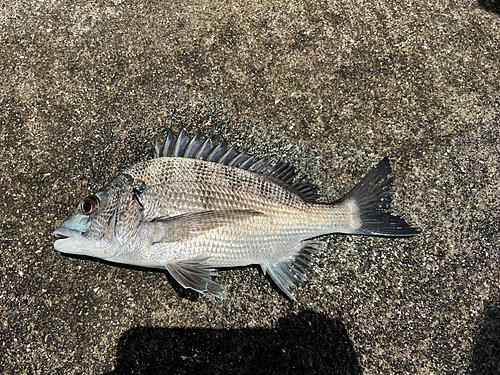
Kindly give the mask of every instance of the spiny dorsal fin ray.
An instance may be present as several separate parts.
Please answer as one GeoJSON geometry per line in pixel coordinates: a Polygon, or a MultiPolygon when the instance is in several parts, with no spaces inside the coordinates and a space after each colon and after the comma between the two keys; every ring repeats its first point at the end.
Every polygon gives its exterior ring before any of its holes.
{"type": "Polygon", "coordinates": [[[226,165],[253,172],[266,177],[285,188],[297,194],[306,201],[315,201],[318,197],[318,191],[316,186],[307,181],[305,177],[296,178],[299,174],[294,167],[287,163],[282,161],[274,163],[265,158],[259,159],[249,155],[245,152],[239,152],[232,148],[228,148],[224,142],[218,145],[214,145],[209,137],[206,141],[199,131],[191,140],[186,134],[184,128],[176,139],[171,130],[168,131],[167,140],[163,145],[158,141],[155,142],[155,157],[179,157],[192,158],[226,165]]]}
{"type": "Polygon", "coordinates": [[[186,148],[186,150],[184,154],[184,157],[189,158],[195,158],[196,154],[200,148],[202,143],[202,137],[200,132],[198,132],[191,140],[188,144],[186,148]]]}

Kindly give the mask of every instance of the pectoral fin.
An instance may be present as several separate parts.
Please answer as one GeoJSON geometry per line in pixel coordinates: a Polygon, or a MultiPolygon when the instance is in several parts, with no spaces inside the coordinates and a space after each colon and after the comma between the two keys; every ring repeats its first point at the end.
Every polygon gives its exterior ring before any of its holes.
{"type": "Polygon", "coordinates": [[[237,210],[213,211],[207,211],[196,213],[184,214],[172,217],[163,217],[155,219],[153,221],[145,223],[149,228],[152,240],[152,243],[167,243],[188,241],[210,230],[258,215],[262,215],[261,212],[250,210],[237,210]]]}
{"type": "Polygon", "coordinates": [[[194,258],[193,258],[172,263],[166,265],[167,269],[177,282],[185,288],[189,288],[201,293],[208,292],[218,298],[223,299],[226,297],[226,293],[223,287],[219,284],[211,280],[211,276],[216,276],[218,275],[216,271],[212,269],[205,262],[209,257],[203,254],[194,258]]]}

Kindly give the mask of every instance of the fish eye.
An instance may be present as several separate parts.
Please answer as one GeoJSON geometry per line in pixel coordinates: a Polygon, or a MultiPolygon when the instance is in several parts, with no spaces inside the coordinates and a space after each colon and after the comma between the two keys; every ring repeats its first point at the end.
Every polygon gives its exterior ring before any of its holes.
{"type": "Polygon", "coordinates": [[[89,196],[85,198],[84,199],[81,204],[81,210],[85,215],[89,215],[95,212],[97,209],[99,205],[99,199],[95,196],[89,196]]]}

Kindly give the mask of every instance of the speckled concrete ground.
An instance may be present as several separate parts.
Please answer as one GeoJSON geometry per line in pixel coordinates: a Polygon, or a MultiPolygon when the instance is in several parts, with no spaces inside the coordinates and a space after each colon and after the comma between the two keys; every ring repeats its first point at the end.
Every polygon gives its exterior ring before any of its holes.
{"type": "Polygon", "coordinates": [[[291,373],[494,374],[500,366],[499,212],[500,208],[500,19],[498,1],[408,1],[403,3],[367,1],[113,1],[7,0],[0,7],[0,372],[8,374],[72,374],[291,373]],[[219,279],[229,292],[226,301],[186,293],[163,273],[61,255],[53,249],[52,231],[73,210],[79,199],[104,184],[126,166],[151,157],[154,137],[164,139],[168,128],[197,130],[261,156],[288,160],[309,175],[330,201],[348,191],[384,155],[389,155],[394,168],[395,188],[394,210],[423,231],[419,237],[407,240],[326,235],[329,247],[317,256],[308,282],[295,288],[298,304],[286,299],[256,267],[224,271],[219,279]]]}

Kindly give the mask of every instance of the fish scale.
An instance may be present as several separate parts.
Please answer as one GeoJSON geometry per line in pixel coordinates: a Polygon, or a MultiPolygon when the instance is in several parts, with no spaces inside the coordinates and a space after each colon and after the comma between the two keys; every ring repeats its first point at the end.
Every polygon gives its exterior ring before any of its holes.
{"type": "Polygon", "coordinates": [[[244,208],[257,208],[261,210],[270,210],[274,207],[280,210],[290,209],[294,206],[299,206],[303,203],[298,196],[294,196],[283,188],[263,178],[252,178],[250,172],[212,163],[189,159],[164,158],[150,160],[135,168],[127,170],[123,173],[132,176],[136,183],[140,184],[143,180],[152,196],[158,196],[164,204],[163,209],[157,212],[150,212],[153,216],[177,215],[192,211],[244,208]],[[169,171],[168,184],[165,184],[159,177],[165,169],[169,171]],[[224,179],[217,176],[220,170],[225,171],[224,179]],[[189,177],[184,174],[186,170],[190,171],[189,177]],[[199,164],[200,168],[196,168],[195,163],[199,164]]]}
{"type": "Polygon", "coordinates": [[[400,218],[389,213],[392,179],[388,177],[392,170],[386,157],[371,171],[343,198],[329,204],[316,203],[317,188],[298,176],[294,168],[285,162],[271,163],[228,148],[224,144],[216,146],[199,134],[192,138],[187,137],[184,131],[176,138],[170,130],[165,144],[155,143],[155,159],[138,163],[125,170],[101,190],[83,200],[73,215],[63,222],[54,232],[58,238],[54,246],[59,252],[88,255],[119,263],[167,269],[182,286],[223,298],[226,294],[222,286],[211,279],[216,276],[215,269],[259,264],[286,295],[294,299],[290,288],[295,282],[304,280],[312,257],[324,244],[314,238],[325,234],[336,233],[404,237],[419,233],[400,218]]]}

